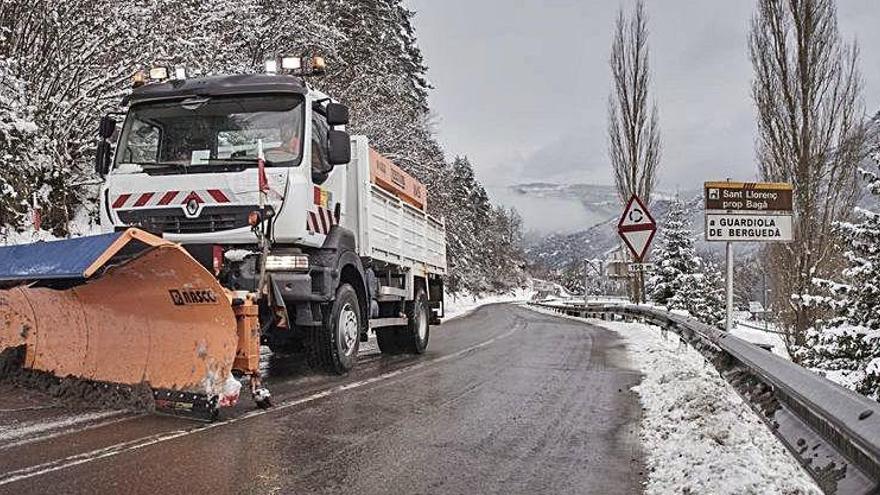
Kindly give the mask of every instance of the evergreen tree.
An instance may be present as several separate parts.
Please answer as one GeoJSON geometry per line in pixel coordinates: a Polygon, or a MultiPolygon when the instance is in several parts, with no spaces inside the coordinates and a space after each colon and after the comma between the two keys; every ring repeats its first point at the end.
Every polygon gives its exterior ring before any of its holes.
{"type": "MultiPolygon", "coordinates": [[[[857,207],[856,212],[860,219],[858,223],[840,222],[835,225],[845,245],[848,267],[841,272],[845,284],[822,280],[814,280],[815,285],[825,291],[825,295],[817,296],[800,302],[806,304],[831,308],[837,315],[830,322],[821,322],[807,332],[807,344],[798,355],[806,366],[837,372],[843,376],[845,383],[860,392],[876,400],[880,400],[880,213],[857,207]]],[[[862,169],[862,175],[868,182],[868,188],[871,194],[880,196],[880,176],[873,172],[862,169]]],[[[880,156],[875,156],[875,161],[880,162],[880,156]]]]}
{"type": "Polygon", "coordinates": [[[516,210],[493,206],[490,212],[489,229],[483,236],[483,248],[489,261],[486,276],[490,282],[490,289],[495,292],[504,292],[516,287],[522,286],[526,280],[524,268],[527,263],[524,256],[523,241],[522,220],[516,210]]]}
{"type": "Polygon", "coordinates": [[[658,304],[665,305],[680,289],[679,284],[682,276],[697,272],[698,266],[693,237],[683,202],[677,198],[671,203],[660,230],[660,237],[658,245],[652,252],[655,267],[648,281],[649,299],[658,304]]]}
{"type": "Polygon", "coordinates": [[[677,198],[671,204],[661,229],[659,246],[652,252],[655,265],[654,271],[648,281],[649,292],[651,300],[672,310],[676,309],[683,310],[707,324],[716,325],[724,318],[724,299],[720,273],[714,263],[704,261],[695,251],[693,235],[687,218],[686,205],[677,198]]]}
{"type": "Polygon", "coordinates": [[[723,282],[720,272],[712,262],[704,263],[701,258],[697,258],[699,267],[699,271],[691,273],[681,273],[673,285],[677,288],[667,302],[667,307],[672,310],[676,309],[685,310],[692,316],[709,325],[721,325],[726,315],[725,308],[723,282]]]}
{"type": "Polygon", "coordinates": [[[449,198],[451,203],[458,205],[456,216],[447,221],[447,255],[450,267],[450,275],[447,284],[451,291],[467,290],[480,293],[489,290],[485,256],[487,252],[483,244],[485,230],[488,226],[489,214],[491,208],[485,189],[479,184],[474,175],[473,169],[467,157],[455,157],[451,167],[449,198]]]}

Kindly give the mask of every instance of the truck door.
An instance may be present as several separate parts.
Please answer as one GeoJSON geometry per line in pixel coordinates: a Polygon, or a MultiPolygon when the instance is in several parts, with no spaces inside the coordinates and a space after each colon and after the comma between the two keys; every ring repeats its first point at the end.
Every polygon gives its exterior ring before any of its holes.
{"type": "Polygon", "coordinates": [[[328,234],[331,227],[339,224],[344,210],[346,192],[345,188],[346,166],[334,166],[329,163],[328,158],[329,149],[328,134],[330,128],[324,115],[313,108],[311,115],[312,132],[310,145],[311,151],[310,164],[314,198],[314,210],[309,214],[308,223],[308,229],[317,234],[328,234]]]}

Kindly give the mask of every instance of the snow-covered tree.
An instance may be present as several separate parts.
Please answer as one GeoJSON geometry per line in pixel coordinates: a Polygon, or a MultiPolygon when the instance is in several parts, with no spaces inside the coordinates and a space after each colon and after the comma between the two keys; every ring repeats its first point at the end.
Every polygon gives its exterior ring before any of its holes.
{"type": "Polygon", "coordinates": [[[38,128],[33,119],[32,109],[25,104],[24,82],[15,76],[9,66],[15,62],[7,59],[0,59],[0,157],[6,165],[0,168],[0,225],[18,227],[24,220],[29,207],[30,195],[33,191],[32,185],[41,163],[46,161],[37,153],[35,144],[39,138],[38,128]]]}
{"type": "Polygon", "coordinates": [[[694,247],[694,236],[689,224],[686,205],[677,197],[671,204],[660,229],[660,239],[657,247],[651,252],[655,267],[648,281],[649,296],[652,301],[668,308],[684,310],[707,324],[717,325],[724,317],[724,299],[720,273],[715,264],[698,256],[694,247]]]}
{"type": "Polygon", "coordinates": [[[483,247],[486,259],[486,276],[490,283],[490,290],[497,292],[503,292],[523,285],[526,280],[524,268],[526,264],[523,247],[523,239],[522,220],[516,210],[493,206],[490,211],[488,228],[485,232],[483,247]]]}
{"type": "Polygon", "coordinates": [[[676,288],[675,292],[667,302],[667,308],[672,309],[680,309],[686,311],[704,323],[711,325],[719,325],[725,320],[725,306],[723,282],[720,272],[713,262],[704,262],[702,258],[697,258],[699,271],[691,273],[682,273],[674,284],[676,288]]]}
{"type": "Polygon", "coordinates": [[[452,291],[467,290],[474,292],[481,292],[489,290],[486,277],[484,256],[486,252],[483,245],[484,233],[489,224],[489,213],[491,208],[486,191],[475,178],[473,169],[467,157],[455,157],[451,167],[449,198],[451,204],[457,205],[456,216],[447,221],[447,251],[450,267],[450,276],[447,284],[452,291]]]}
{"type": "MultiPolygon", "coordinates": [[[[843,284],[825,280],[814,280],[814,284],[826,293],[800,302],[804,304],[832,309],[836,316],[828,322],[821,322],[807,332],[807,344],[799,351],[804,365],[837,373],[845,384],[876,400],[880,400],[880,213],[861,208],[855,208],[859,222],[838,222],[835,228],[845,243],[845,256],[849,265],[842,272],[843,284]]],[[[868,188],[871,194],[880,196],[880,174],[862,169],[862,175],[868,182],[868,188]]],[[[875,159],[880,165],[880,155],[875,155],[875,159]]]]}
{"type": "Polygon", "coordinates": [[[679,290],[679,283],[683,275],[697,273],[698,265],[693,238],[684,204],[680,199],[676,198],[670,205],[659,232],[659,242],[652,252],[652,258],[655,266],[651,275],[648,280],[649,299],[658,304],[665,305],[679,290]]]}

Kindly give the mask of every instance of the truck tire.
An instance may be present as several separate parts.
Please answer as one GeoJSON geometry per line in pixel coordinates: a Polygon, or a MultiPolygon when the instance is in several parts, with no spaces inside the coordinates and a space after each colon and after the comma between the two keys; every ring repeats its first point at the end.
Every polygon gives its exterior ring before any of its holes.
{"type": "Polygon", "coordinates": [[[398,328],[398,344],[404,352],[414,354],[423,354],[427,348],[430,330],[430,310],[427,296],[423,290],[419,289],[412,304],[411,310],[408,315],[409,320],[408,325],[398,328]]]}
{"type": "Polygon", "coordinates": [[[324,325],[316,327],[308,327],[308,332],[307,344],[309,365],[316,369],[320,369],[341,375],[346,373],[353,368],[357,360],[362,322],[362,315],[356,291],[351,285],[344,283],[337,289],[335,298],[329,312],[324,316],[324,325]]]}

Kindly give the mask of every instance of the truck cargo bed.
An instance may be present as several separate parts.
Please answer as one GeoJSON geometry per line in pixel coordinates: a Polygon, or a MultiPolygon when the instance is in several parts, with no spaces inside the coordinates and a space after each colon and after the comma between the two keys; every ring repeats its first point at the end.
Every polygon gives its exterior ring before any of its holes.
{"type": "Polygon", "coordinates": [[[369,147],[366,137],[356,135],[352,140],[352,159],[348,176],[346,209],[341,223],[357,235],[360,256],[405,267],[411,267],[420,272],[438,274],[446,274],[445,224],[442,219],[437,219],[370,181],[369,147]]]}

